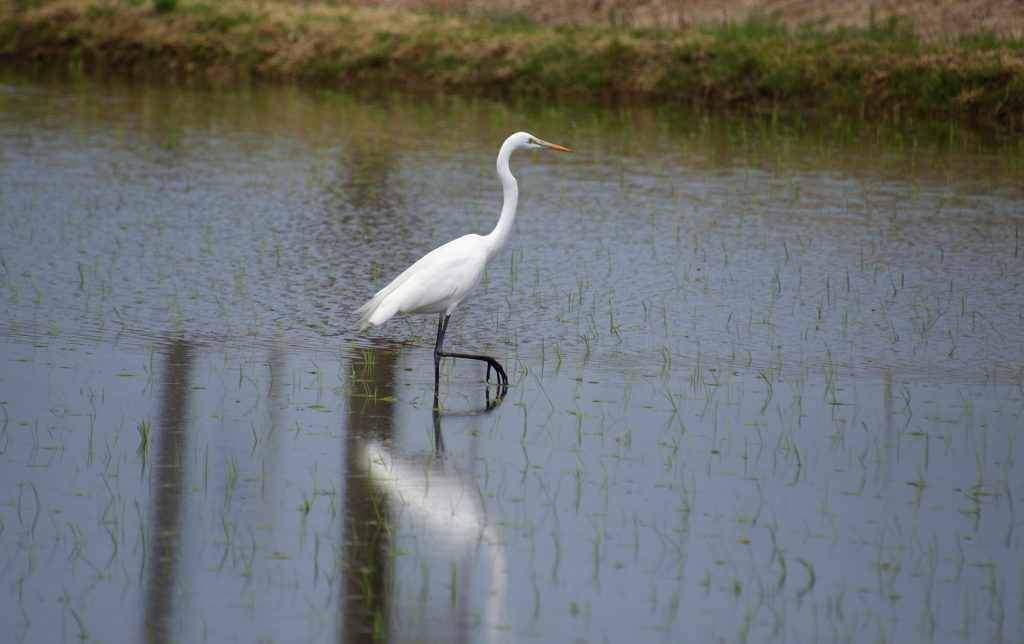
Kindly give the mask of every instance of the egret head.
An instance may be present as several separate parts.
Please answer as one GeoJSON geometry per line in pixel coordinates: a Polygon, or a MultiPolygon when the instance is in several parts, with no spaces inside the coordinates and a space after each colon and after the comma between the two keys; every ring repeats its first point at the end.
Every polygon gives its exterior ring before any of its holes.
{"type": "Polygon", "coordinates": [[[513,135],[509,138],[514,140],[516,149],[549,149],[567,152],[571,152],[571,150],[561,146],[541,140],[534,136],[524,132],[520,132],[513,135]]]}

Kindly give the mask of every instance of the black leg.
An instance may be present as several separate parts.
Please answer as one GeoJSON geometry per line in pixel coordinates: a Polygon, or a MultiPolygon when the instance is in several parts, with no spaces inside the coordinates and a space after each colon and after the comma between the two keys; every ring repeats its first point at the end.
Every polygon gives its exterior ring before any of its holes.
{"type": "MultiPolygon", "coordinates": [[[[442,412],[439,401],[439,391],[435,386],[433,398],[432,418],[434,433],[434,450],[437,455],[444,455],[445,449],[442,428],[442,412]]],[[[485,387],[485,404],[484,413],[491,412],[500,405],[506,396],[508,391],[508,384],[499,384],[497,391],[497,397],[491,398],[489,385],[485,387]]],[[[470,412],[470,414],[474,414],[478,412],[470,412]]]]}
{"type": "MultiPolygon", "coordinates": [[[[449,316],[439,317],[437,335],[434,353],[435,377],[435,393],[439,388],[439,372],[440,360],[443,354],[442,348],[444,335],[445,335],[449,316]]],[[[436,395],[435,397],[435,407],[436,405],[436,395]]]]}
{"type": "Polygon", "coordinates": [[[505,386],[508,386],[508,378],[505,371],[499,362],[490,356],[471,354],[445,352],[442,347],[444,337],[450,317],[450,315],[439,319],[437,339],[434,350],[435,368],[435,390],[439,383],[439,366],[441,357],[448,357],[470,359],[482,361],[486,362],[488,366],[485,377],[485,381],[489,382],[491,368],[494,369],[498,383],[505,386]]]}

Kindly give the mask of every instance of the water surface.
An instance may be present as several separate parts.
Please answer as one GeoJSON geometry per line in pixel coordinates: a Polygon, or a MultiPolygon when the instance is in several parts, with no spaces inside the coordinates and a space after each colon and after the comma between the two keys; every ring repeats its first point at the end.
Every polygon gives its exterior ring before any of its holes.
{"type": "Polygon", "coordinates": [[[215,90],[5,78],[0,89],[0,331],[2,618],[18,641],[932,641],[1016,641],[1024,638],[1024,581],[1018,513],[1024,494],[1017,437],[1024,401],[1024,263],[1018,235],[1024,223],[1021,135],[930,123],[868,124],[846,118],[693,114],[671,109],[591,109],[400,95],[361,97],[283,87],[215,90]],[[410,317],[358,335],[348,314],[418,256],[461,233],[490,231],[501,205],[493,158],[504,137],[519,129],[571,148],[576,154],[518,153],[511,163],[523,192],[513,238],[477,293],[451,320],[449,346],[497,356],[513,380],[507,393],[483,382],[483,365],[446,361],[435,412],[431,350],[435,319],[410,317]]]}

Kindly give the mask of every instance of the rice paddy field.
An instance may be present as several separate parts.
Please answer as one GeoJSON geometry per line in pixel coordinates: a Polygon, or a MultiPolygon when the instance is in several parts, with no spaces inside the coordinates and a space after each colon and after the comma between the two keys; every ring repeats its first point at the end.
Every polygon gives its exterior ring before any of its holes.
{"type": "Polygon", "coordinates": [[[216,89],[2,75],[0,85],[0,619],[9,642],[1024,642],[1024,441],[1024,138],[1019,131],[938,121],[865,121],[838,114],[753,113],[499,101],[378,91],[364,94],[261,85],[216,89]],[[485,382],[482,363],[445,360],[438,392],[433,389],[434,317],[411,317],[357,334],[351,312],[419,256],[459,234],[490,231],[502,202],[493,162],[502,140],[519,129],[570,148],[575,154],[517,153],[511,164],[522,191],[513,237],[477,292],[451,319],[448,347],[497,357],[510,374],[508,389],[485,382]]]}

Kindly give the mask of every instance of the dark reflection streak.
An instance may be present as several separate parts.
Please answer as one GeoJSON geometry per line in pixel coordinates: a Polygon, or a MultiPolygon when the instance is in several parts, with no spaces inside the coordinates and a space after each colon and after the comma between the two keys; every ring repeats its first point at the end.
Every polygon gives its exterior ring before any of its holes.
{"type": "Polygon", "coordinates": [[[399,164],[399,155],[390,151],[385,143],[366,137],[352,137],[346,147],[346,154],[340,158],[341,165],[337,182],[327,188],[339,206],[341,198],[363,220],[372,225],[379,225],[394,233],[395,214],[404,208],[403,192],[393,188],[400,181],[395,177],[399,164]]]}
{"type": "Polygon", "coordinates": [[[351,360],[351,369],[354,379],[349,393],[346,436],[343,546],[343,568],[340,607],[341,626],[337,633],[339,642],[346,644],[357,642],[384,642],[388,640],[388,590],[390,585],[388,519],[388,509],[384,493],[373,485],[368,469],[366,446],[373,443],[387,443],[394,437],[394,378],[399,353],[396,347],[372,347],[356,351],[351,360]]]}
{"type": "MultiPolygon", "coordinates": [[[[283,450],[284,441],[273,440],[273,433],[278,429],[279,417],[278,411],[287,401],[285,388],[287,384],[281,376],[285,371],[285,357],[281,347],[276,347],[270,350],[266,363],[269,379],[266,407],[269,426],[262,439],[265,444],[263,453],[264,465],[270,460],[273,465],[281,462],[277,455],[283,450]]],[[[272,466],[262,468],[263,472],[262,481],[262,494],[268,489],[273,490],[277,489],[278,481],[278,467],[272,466]]]]}
{"type": "MultiPolygon", "coordinates": [[[[883,381],[883,407],[885,430],[884,437],[886,445],[896,445],[896,460],[899,461],[899,446],[898,437],[894,431],[893,416],[893,391],[896,384],[892,375],[891,371],[887,371],[883,381]]],[[[891,469],[887,464],[886,473],[887,475],[891,469]]]]}
{"type": "MultiPolygon", "coordinates": [[[[386,249],[394,239],[408,239],[412,230],[422,230],[422,223],[410,222],[410,216],[417,219],[426,216],[417,208],[409,208],[406,203],[407,187],[401,179],[401,156],[389,148],[387,141],[375,136],[359,134],[350,137],[338,159],[337,175],[324,186],[322,212],[318,212],[317,232],[311,236],[312,244],[329,247],[316,250],[320,255],[331,258],[332,270],[323,276],[323,287],[329,289],[346,282],[360,283],[369,278],[375,281],[379,275],[391,274],[392,264],[365,264],[365,256],[375,255],[400,264],[409,259],[396,256],[394,252],[386,249]],[[366,253],[352,253],[350,243],[353,238],[363,239],[366,253]]],[[[323,303],[324,308],[332,310],[336,303],[323,303]]]]}
{"type": "Polygon", "coordinates": [[[175,604],[181,509],[183,494],[181,482],[181,459],[188,452],[187,415],[191,396],[190,375],[193,359],[193,348],[188,341],[179,339],[170,343],[165,349],[160,382],[161,391],[158,423],[155,429],[155,466],[153,470],[151,488],[153,492],[147,552],[143,562],[143,575],[146,574],[143,625],[145,642],[170,642],[170,622],[175,604]]]}

